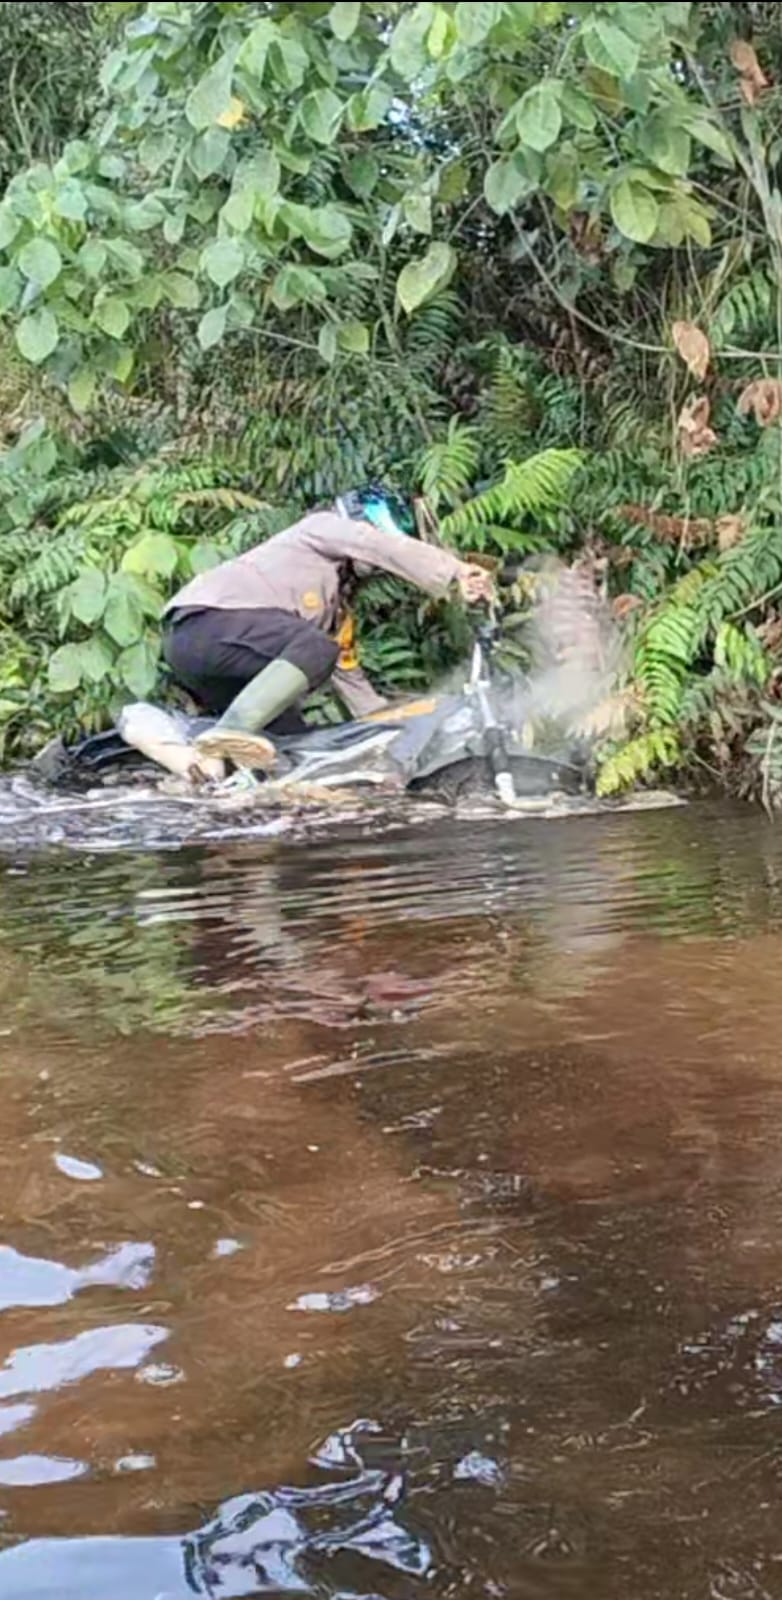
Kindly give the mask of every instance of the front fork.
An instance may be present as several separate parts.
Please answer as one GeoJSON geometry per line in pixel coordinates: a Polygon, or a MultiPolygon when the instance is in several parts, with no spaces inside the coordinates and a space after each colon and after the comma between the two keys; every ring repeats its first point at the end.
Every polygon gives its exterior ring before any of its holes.
{"type": "Polygon", "coordinates": [[[503,729],[497,718],[492,704],[491,685],[491,652],[496,629],[493,614],[488,624],[484,626],[475,641],[467,690],[476,705],[483,735],[486,753],[496,793],[502,804],[510,807],[518,803],[503,729]]]}

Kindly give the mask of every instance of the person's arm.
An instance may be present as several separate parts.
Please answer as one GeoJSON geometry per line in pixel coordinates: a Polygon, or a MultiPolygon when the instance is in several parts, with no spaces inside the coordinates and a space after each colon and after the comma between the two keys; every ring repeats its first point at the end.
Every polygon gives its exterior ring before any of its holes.
{"type": "Polygon", "coordinates": [[[389,702],[377,692],[366,675],[359,667],[343,668],[337,667],[332,675],[331,685],[352,718],[360,718],[384,709],[389,702]]]}
{"type": "Polygon", "coordinates": [[[465,570],[473,571],[449,551],[422,543],[406,535],[386,532],[367,523],[341,517],[334,513],[322,512],[304,519],[299,528],[310,546],[320,555],[337,562],[349,560],[381,570],[408,581],[435,598],[444,597],[452,583],[462,584],[465,570]]]}

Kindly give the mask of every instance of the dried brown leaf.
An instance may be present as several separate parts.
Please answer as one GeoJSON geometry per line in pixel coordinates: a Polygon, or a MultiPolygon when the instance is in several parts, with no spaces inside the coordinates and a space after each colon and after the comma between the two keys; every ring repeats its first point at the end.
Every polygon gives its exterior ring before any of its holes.
{"type": "Polygon", "coordinates": [[[747,530],[747,524],[742,516],[735,514],[725,514],[716,519],[715,524],[719,550],[723,552],[732,548],[741,540],[747,530]]]}
{"type": "Polygon", "coordinates": [[[636,610],[643,606],[643,602],[639,596],[631,593],[621,593],[614,598],[611,608],[614,618],[618,621],[623,621],[636,610]]]}
{"type": "Polygon", "coordinates": [[[731,45],[730,54],[731,61],[740,73],[740,86],[743,97],[748,105],[753,106],[765,90],[770,87],[770,81],[761,67],[754,47],[745,40],[735,39],[731,45]]]}
{"type": "Polygon", "coordinates": [[[708,370],[711,352],[708,338],[695,324],[685,321],[676,321],[672,327],[672,336],[678,352],[692,374],[700,381],[704,379],[708,370]]]}
{"type": "Polygon", "coordinates": [[[739,397],[736,407],[740,415],[746,416],[752,413],[760,427],[768,427],[778,420],[782,414],[782,382],[778,379],[757,379],[746,386],[739,397]]]}
{"type": "Polygon", "coordinates": [[[677,420],[678,442],[681,453],[686,457],[698,457],[707,453],[717,441],[717,435],[709,425],[710,405],[708,398],[704,396],[692,396],[683,406],[677,420]]]}

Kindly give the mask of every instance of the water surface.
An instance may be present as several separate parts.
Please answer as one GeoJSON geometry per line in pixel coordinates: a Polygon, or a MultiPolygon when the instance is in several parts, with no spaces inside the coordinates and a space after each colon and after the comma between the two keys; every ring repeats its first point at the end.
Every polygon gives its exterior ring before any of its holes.
{"type": "Polygon", "coordinates": [[[751,812],[702,808],[643,815],[500,824],[443,821],[378,839],[359,831],[304,848],[284,840],[203,843],[184,853],[6,853],[0,875],[1,1088],[0,1155],[0,1594],[4,1600],[149,1600],[299,1594],[358,1600],[464,1597],[759,1600],[782,1593],[779,1491],[782,1382],[782,833],[751,812]]]}

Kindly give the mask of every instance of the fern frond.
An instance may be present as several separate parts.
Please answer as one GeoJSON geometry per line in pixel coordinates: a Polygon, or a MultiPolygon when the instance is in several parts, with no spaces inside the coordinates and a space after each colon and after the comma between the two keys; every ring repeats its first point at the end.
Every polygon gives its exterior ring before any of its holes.
{"type": "Polygon", "coordinates": [[[596,785],[597,795],[607,797],[620,793],[642,780],[647,780],[653,776],[656,768],[664,769],[676,765],[681,759],[681,748],[677,731],[672,728],[660,728],[640,735],[630,740],[605,760],[600,767],[596,785]]]}
{"type": "Polygon", "coordinates": [[[421,458],[419,480],[423,493],[436,513],[444,502],[453,507],[458,506],[467,492],[477,469],[480,452],[480,445],[477,429],[461,422],[457,416],[450,419],[446,439],[428,447],[421,458]]]}
{"type": "Polygon", "coordinates": [[[520,462],[507,461],[503,478],[442,520],[441,529],[447,539],[469,538],[477,529],[493,524],[505,525],[510,519],[539,516],[562,505],[574,474],[584,461],[583,453],[574,449],[548,449],[520,462]]]}

